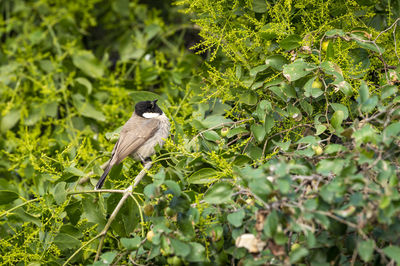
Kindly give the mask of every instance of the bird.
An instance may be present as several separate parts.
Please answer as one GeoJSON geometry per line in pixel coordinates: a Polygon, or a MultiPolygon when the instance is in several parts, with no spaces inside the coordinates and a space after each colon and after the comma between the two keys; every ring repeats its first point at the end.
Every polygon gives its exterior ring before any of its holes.
{"type": "Polygon", "coordinates": [[[161,148],[170,134],[170,123],[168,117],[163,112],[157,104],[157,99],[152,101],[140,101],[135,105],[135,109],[131,117],[124,125],[121,130],[120,135],[112,151],[110,160],[104,169],[103,173],[95,187],[96,190],[101,189],[108,174],[114,166],[119,164],[129,155],[136,160],[141,161],[143,165],[148,162],[151,162],[151,157],[155,152],[155,146],[158,144],[161,148]]]}

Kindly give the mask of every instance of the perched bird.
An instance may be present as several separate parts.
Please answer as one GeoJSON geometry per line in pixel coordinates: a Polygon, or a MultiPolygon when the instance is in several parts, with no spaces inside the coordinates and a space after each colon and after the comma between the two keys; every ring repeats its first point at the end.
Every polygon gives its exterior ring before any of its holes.
{"type": "Polygon", "coordinates": [[[135,106],[135,110],[131,117],[122,128],[119,138],[112,151],[111,158],[96,186],[95,189],[100,189],[103,185],[106,177],[114,165],[117,165],[129,155],[130,155],[136,160],[140,160],[143,164],[151,160],[149,157],[155,153],[155,147],[158,143],[161,147],[169,135],[170,129],[170,123],[167,117],[156,103],[157,99],[153,101],[144,101],[138,102],[135,106]]]}

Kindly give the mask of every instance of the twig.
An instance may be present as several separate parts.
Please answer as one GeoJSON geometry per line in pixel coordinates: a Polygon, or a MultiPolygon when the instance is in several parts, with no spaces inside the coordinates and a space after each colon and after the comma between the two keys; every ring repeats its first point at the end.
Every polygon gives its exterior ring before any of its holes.
{"type": "Polygon", "coordinates": [[[21,207],[32,202],[38,201],[42,198],[40,197],[38,198],[34,198],[36,199],[29,200],[14,207],[8,210],[7,210],[1,214],[0,213],[0,218],[4,216],[9,214],[16,209],[21,207]]]}
{"type": "Polygon", "coordinates": [[[129,196],[132,196],[132,191],[134,187],[136,187],[139,182],[140,182],[152,165],[152,162],[149,162],[144,165],[144,167],[141,171],[137,176],[136,176],[133,187],[132,185],[130,186],[125,190],[123,195],[121,199],[115,208],[108,221],[101,233],[100,232],[101,237],[97,252],[96,254],[95,261],[97,261],[100,255],[103,245],[105,237],[113,221],[116,217],[119,211],[122,207],[124,203],[129,196]]]}

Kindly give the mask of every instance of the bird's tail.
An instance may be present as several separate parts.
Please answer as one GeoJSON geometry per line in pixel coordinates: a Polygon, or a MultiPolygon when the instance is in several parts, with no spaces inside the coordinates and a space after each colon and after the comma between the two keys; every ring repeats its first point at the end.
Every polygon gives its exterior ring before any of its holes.
{"type": "Polygon", "coordinates": [[[110,171],[112,167],[111,163],[109,163],[105,169],[103,173],[95,187],[95,190],[101,189],[101,188],[103,185],[107,176],[110,171]]]}

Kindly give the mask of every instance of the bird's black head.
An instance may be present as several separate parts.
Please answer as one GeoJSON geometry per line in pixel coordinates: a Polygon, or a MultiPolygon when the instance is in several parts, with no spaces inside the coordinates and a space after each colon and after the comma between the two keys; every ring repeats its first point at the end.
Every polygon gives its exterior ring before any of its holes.
{"type": "Polygon", "coordinates": [[[135,106],[135,114],[142,117],[149,118],[155,117],[158,115],[162,115],[163,113],[159,106],[156,104],[157,100],[157,99],[153,101],[144,101],[138,102],[135,106]]]}

